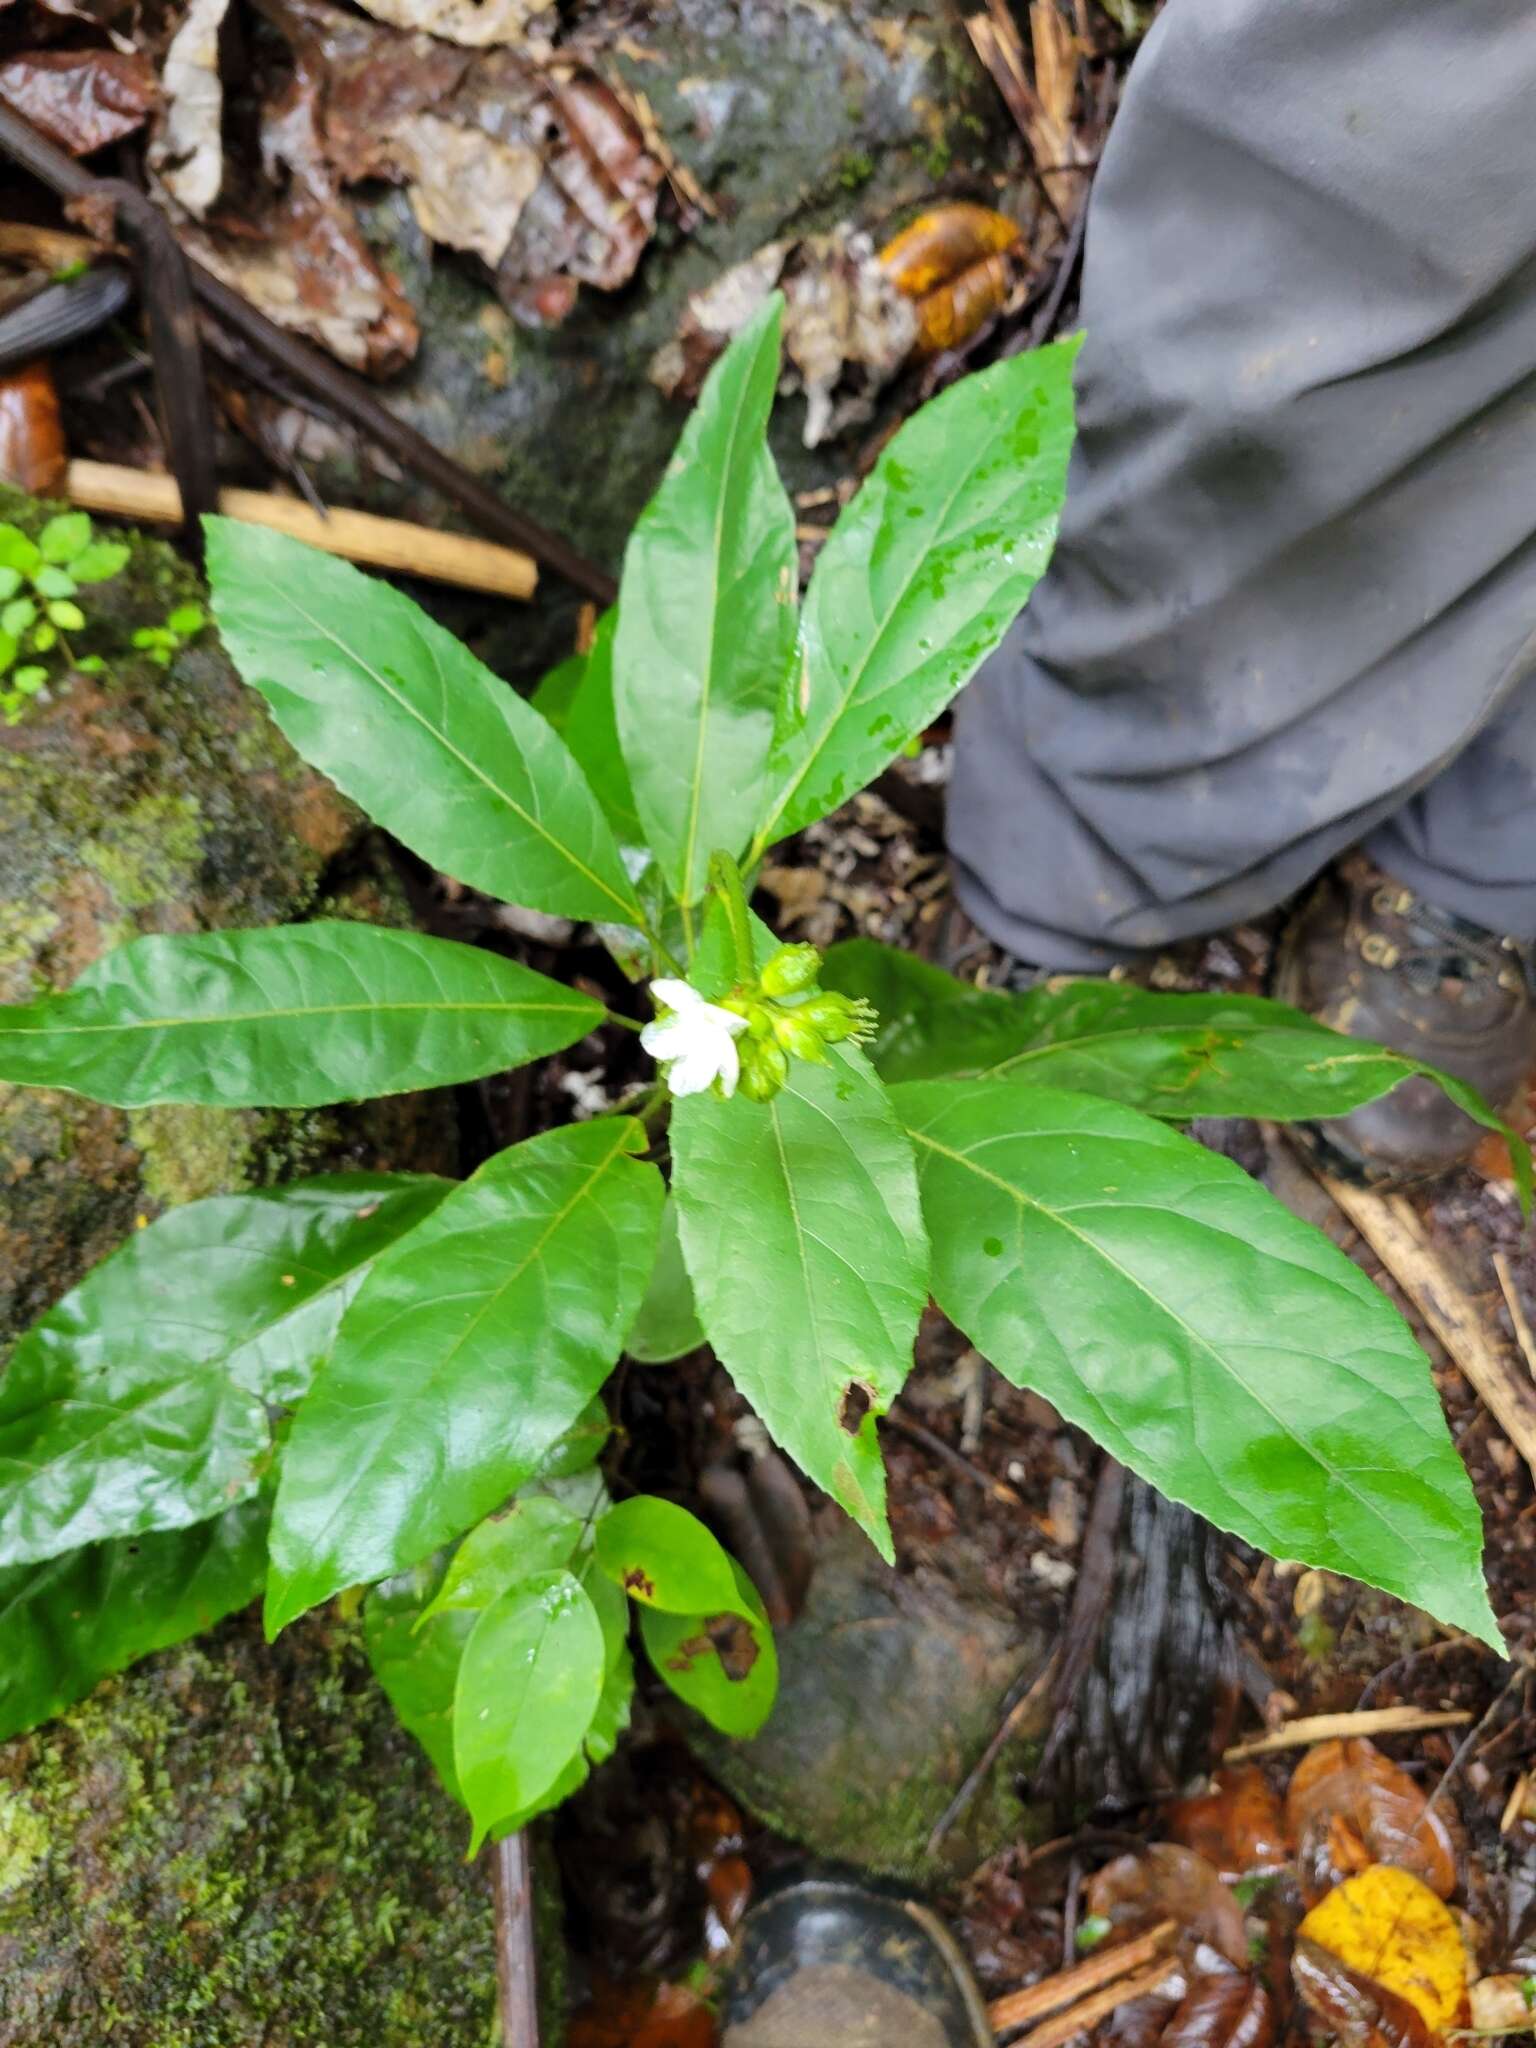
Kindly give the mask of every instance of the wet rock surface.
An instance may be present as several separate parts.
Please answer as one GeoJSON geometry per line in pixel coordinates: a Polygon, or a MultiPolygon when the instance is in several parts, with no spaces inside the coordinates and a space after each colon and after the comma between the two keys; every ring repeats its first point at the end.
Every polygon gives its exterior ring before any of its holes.
{"type": "Polygon", "coordinates": [[[58,1721],[0,1747],[0,2048],[254,2048],[485,2048],[494,2038],[496,1991],[492,1902],[484,1866],[464,1864],[465,1825],[369,1676],[358,1629],[328,1609],[265,1646],[254,1611],[105,1685],[58,1721]]]}
{"type": "MultiPolygon", "coordinates": [[[[0,842],[6,849],[0,904],[0,1000],[18,1001],[70,983],[105,950],[140,934],[257,926],[325,915],[404,923],[404,904],[363,820],[324,779],[301,764],[223,656],[210,630],[163,670],[127,648],[132,631],[202,593],[166,544],[141,539],[123,576],[89,590],[89,644],[109,662],[103,675],[72,675],[13,728],[0,728],[0,842]]],[[[179,1201],[347,1166],[457,1170],[451,1097],[415,1097],[301,1114],[166,1107],[123,1113],[62,1092],[0,1086],[0,1339],[15,1336],[126,1236],[138,1220],[179,1201]]],[[[0,489],[0,516],[35,530],[45,510],[0,489]]]]}
{"type": "Polygon", "coordinates": [[[749,1743],[730,1743],[690,1729],[690,1739],[731,1794],[776,1829],[816,1853],[877,1871],[917,1877],[962,1873],[1004,1843],[1028,1834],[1034,1821],[1014,1788],[1039,1745],[1023,1735],[1006,1743],[970,1806],[946,1833],[937,1856],[929,1855],[929,1835],[1002,1722],[1011,1687],[1039,1670],[1050,1648],[1045,1634],[1020,1621],[983,1589],[979,1564],[973,1576],[964,1569],[965,1537],[956,1537],[943,1574],[923,1564],[904,1574],[885,1566],[863,1535],[833,1508],[817,1516],[815,1569],[804,1611],[779,1637],[781,1693],[766,1729],[749,1743]]]}

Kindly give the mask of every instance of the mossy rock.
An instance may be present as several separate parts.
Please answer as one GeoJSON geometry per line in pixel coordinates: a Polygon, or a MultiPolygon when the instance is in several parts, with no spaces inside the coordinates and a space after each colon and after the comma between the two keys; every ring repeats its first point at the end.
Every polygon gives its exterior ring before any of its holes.
{"type": "Polygon", "coordinates": [[[781,1689],[765,1729],[750,1741],[729,1741],[692,1721],[689,1738],[733,1796],[778,1831],[824,1857],[924,1883],[965,1875],[995,1850],[1039,1831],[1045,1816],[1022,1802],[1015,1788],[1038,1754],[1040,1729],[1023,1729],[1005,1744],[972,1801],[931,1853],[930,1835],[1002,1722],[1011,1687],[1041,1670],[1051,1647],[1042,1631],[1025,1626],[986,1593],[962,1530],[947,1543],[944,1573],[925,1565],[903,1573],[886,1566],[862,1533],[835,1508],[817,1517],[814,1573],[804,1611],[777,1639],[781,1689]]]}
{"type": "Polygon", "coordinates": [[[437,1791],[428,1763],[370,1679],[358,1628],[330,1611],[264,1645],[254,1613],[106,1684],[60,1720],[0,1748],[0,2048],[396,2048],[490,2048],[497,2040],[494,1924],[485,1866],[465,1864],[466,1822],[437,1791]]]}
{"type": "MultiPolygon", "coordinates": [[[[0,1747],[0,2048],[485,2048],[496,2037],[493,1920],[483,1869],[464,1864],[465,1825],[370,1678],[354,1627],[328,1613],[294,1626],[268,1649],[251,1614],[108,1682],[63,1718],[0,1747]]],[[[164,671],[131,651],[131,632],[203,592],[166,544],[136,538],[126,572],[84,593],[90,621],[75,650],[105,657],[103,675],[69,675],[0,737],[0,838],[7,852],[0,904],[0,1001],[67,984],[106,948],[140,933],[257,926],[327,914],[403,924],[405,907],[362,818],[294,755],[207,633],[164,671]]],[[[306,1115],[165,1108],[128,1115],[64,1093],[0,1087],[0,1338],[15,1335],[146,1218],[177,1202],[344,1166],[457,1170],[451,1095],[418,1096],[306,1115]]],[[[0,515],[35,531],[49,509],[0,491],[0,515]]]]}
{"type": "MultiPolygon", "coordinates": [[[[661,477],[687,413],[649,381],[653,353],[674,335],[689,295],[768,242],[849,222],[891,233],[941,189],[995,197],[993,176],[1015,140],[1004,104],[976,58],[952,0],[674,0],[637,20],[610,0],[585,0],[568,15],[573,32],[596,44],[628,87],[648,100],[661,131],[716,208],[687,231],[664,223],[622,292],[583,288],[568,319],[544,331],[518,328],[503,311],[483,271],[426,242],[402,193],[387,194],[367,214],[368,233],[420,311],[422,344],[411,368],[379,391],[386,403],[529,513],[615,571],[632,524],[661,477]]],[[[522,681],[569,650],[571,591],[549,576],[533,619],[450,600],[448,612],[473,632],[494,667],[522,681]]],[[[847,445],[803,449],[804,400],[776,407],[772,443],[792,490],[836,484],[850,467],[847,445]]],[[[338,499],[421,517],[414,480],[388,481],[335,460],[321,464],[322,481],[338,499]]]]}
{"type": "MultiPolygon", "coordinates": [[[[68,674],[12,728],[0,727],[0,843],[7,849],[0,898],[0,1000],[17,1001],[69,983],[104,951],[141,933],[261,926],[326,914],[399,924],[406,918],[398,890],[360,815],[291,752],[257,696],[241,683],[209,630],[162,670],[128,646],[132,631],[205,594],[166,543],[139,538],[123,575],[82,593],[89,619],[76,651],[99,653],[109,665],[101,675],[68,674]]],[[[0,1340],[16,1335],[145,1218],[176,1202],[349,1165],[457,1170],[451,1096],[420,1096],[305,1114],[170,1107],[125,1114],[61,1092],[0,1087],[0,1340]]],[[[0,488],[0,516],[35,531],[48,510],[0,488]]]]}

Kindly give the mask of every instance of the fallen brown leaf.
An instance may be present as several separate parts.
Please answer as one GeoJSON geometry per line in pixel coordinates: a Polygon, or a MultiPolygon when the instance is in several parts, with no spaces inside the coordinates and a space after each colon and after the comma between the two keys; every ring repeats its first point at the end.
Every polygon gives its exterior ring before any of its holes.
{"type": "MultiPolygon", "coordinates": [[[[1418,2013],[1432,2034],[1465,2023],[1467,2012],[1467,1952],[1453,1913],[1420,1878],[1401,1868],[1379,1862],[1339,1885],[1308,1913],[1298,1932],[1298,1955],[1304,1942],[1337,1958],[1349,1970],[1407,2002],[1418,2013]]],[[[1298,1986],[1310,2003],[1307,1985],[1298,1975],[1298,1986]]]]}
{"type": "Polygon", "coordinates": [[[1161,1841],[1138,1853],[1119,1857],[1092,1875],[1084,1890],[1088,1914],[1109,1920],[1115,1941],[1139,1934],[1161,1920],[1171,1917],[1195,1942],[1204,1941],[1238,1969],[1247,1962],[1247,1941],[1242,1910],[1220,1879],[1214,1866],[1190,1849],[1161,1841]]]}
{"type": "Polygon", "coordinates": [[[1364,1737],[1320,1744],[1301,1761],[1287,1790],[1285,1824],[1297,1846],[1297,1860],[1304,1893],[1312,1904],[1343,1878],[1372,1864],[1391,1864],[1414,1873],[1440,1898],[1448,1898],[1457,1886],[1456,1857],[1448,1825],[1417,1785],[1364,1737]]]}
{"type": "Polygon", "coordinates": [[[1264,1986],[1247,1973],[1238,1971],[1195,1978],[1161,2034],[1161,2048],[1272,2048],[1276,2030],[1272,2002],[1264,1986]]]}
{"type": "Polygon", "coordinates": [[[156,103],[157,91],[152,67],[140,54],[109,49],[37,50],[10,58],[0,68],[0,98],[33,123],[41,132],[74,156],[88,154],[139,129],[156,103]]]}
{"type": "Polygon", "coordinates": [[[1289,1860],[1290,1842],[1280,1801],[1261,1770],[1252,1764],[1218,1770],[1205,1794],[1175,1802],[1168,1811],[1167,1828],[1172,1839],[1201,1855],[1226,1878],[1237,1878],[1248,1872],[1272,1872],[1289,1860]]]}

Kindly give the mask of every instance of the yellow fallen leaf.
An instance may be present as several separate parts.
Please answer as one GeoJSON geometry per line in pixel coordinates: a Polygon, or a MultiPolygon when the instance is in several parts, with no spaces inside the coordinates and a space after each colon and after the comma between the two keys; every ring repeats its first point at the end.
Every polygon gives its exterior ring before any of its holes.
{"type": "Polygon", "coordinates": [[[1412,2004],[1434,2031],[1466,2023],[1466,1951],[1452,1911],[1416,1875],[1392,1865],[1375,1864],[1335,1887],[1305,1916],[1298,1933],[1333,1953],[1350,1968],[1373,1979],[1412,2004]]]}

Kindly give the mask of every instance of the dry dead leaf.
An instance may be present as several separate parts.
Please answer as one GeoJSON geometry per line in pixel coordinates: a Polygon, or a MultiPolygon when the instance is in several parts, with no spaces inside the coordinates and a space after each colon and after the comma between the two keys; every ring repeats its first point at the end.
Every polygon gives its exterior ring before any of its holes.
{"type": "Polygon", "coordinates": [[[918,312],[881,265],[869,236],[843,225],[826,234],[769,243],[689,298],[676,336],[652,358],[650,377],[666,395],[694,398],[711,364],[777,284],[785,291],[783,390],[803,389],[808,401],[803,443],[810,448],[873,416],[875,397],[913,352],[919,337],[918,312]]]}
{"type": "Polygon", "coordinates": [[[549,30],[555,25],[555,10],[548,0],[358,0],[367,12],[383,23],[406,30],[420,30],[462,46],[476,48],[525,44],[534,28],[549,30]]]}
{"type": "Polygon", "coordinates": [[[1482,1977],[1471,1985],[1469,1995],[1471,2027],[1479,2033],[1536,2032],[1536,2007],[1529,1978],[1515,1973],[1501,1973],[1482,1977]]]}
{"type": "Polygon", "coordinates": [[[1294,1842],[1304,1893],[1312,1904],[1345,1876],[1377,1863],[1396,1865],[1417,1875],[1441,1898],[1449,1897],[1457,1885],[1456,1857],[1449,1827],[1418,1786],[1369,1741],[1360,1737],[1320,1744],[1309,1752],[1295,1772],[1287,1792],[1285,1819],[1294,1842]]]}
{"type": "Polygon", "coordinates": [[[1261,1769],[1250,1764],[1227,1767],[1215,1774],[1207,1791],[1199,1796],[1175,1802],[1168,1812],[1168,1831],[1173,1840],[1201,1855],[1228,1879],[1252,1872],[1273,1872],[1289,1859],[1290,1843],[1280,1802],[1261,1769]]]}
{"type": "Polygon", "coordinates": [[[1220,1880],[1214,1866],[1188,1848],[1161,1841],[1136,1854],[1119,1857],[1095,1873],[1084,1888],[1088,1914],[1109,1920],[1113,1939],[1128,1939],[1171,1917],[1195,1942],[1204,1942],[1239,1969],[1249,1958],[1242,1910],[1220,1880]]]}
{"type": "Polygon", "coordinates": [[[193,0],[167,49],[160,80],[164,112],[149,151],[150,168],[163,187],[187,214],[200,221],[219,194],[224,168],[222,141],[223,88],[219,70],[219,38],[230,0],[193,0]]]}
{"type": "Polygon", "coordinates": [[[87,154],[140,128],[157,101],[156,79],[147,60],[139,54],[106,49],[35,50],[11,58],[0,66],[0,97],[72,156],[87,154]]]}
{"type": "MultiPolygon", "coordinates": [[[[1434,2034],[1465,2023],[1467,2012],[1467,1953],[1453,1913],[1429,1886],[1407,1869],[1379,1862],[1338,1886],[1306,1914],[1297,1937],[1338,1958],[1350,1970],[1408,2002],[1434,2034]]],[[[1298,1977],[1298,1986],[1307,1997],[1307,1986],[1298,1977]]]]}
{"type": "Polygon", "coordinates": [[[1017,223],[994,210],[971,202],[954,202],[924,212],[880,251],[879,263],[901,292],[917,305],[919,350],[928,355],[959,346],[974,336],[986,321],[1005,309],[1022,283],[1025,252],[1017,223]]]}
{"type": "Polygon", "coordinates": [[[544,168],[537,152],[524,145],[503,144],[482,133],[427,112],[405,118],[391,137],[409,177],[408,194],[414,216],[422,230],[433,242],[474,252],[493,269],[500,263],[524,205],[540,181],[544,168]]]}

